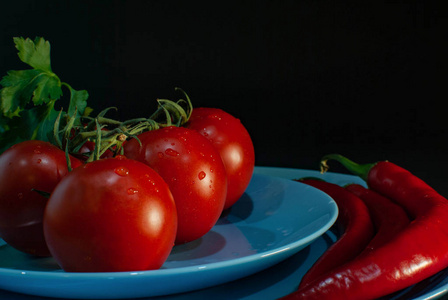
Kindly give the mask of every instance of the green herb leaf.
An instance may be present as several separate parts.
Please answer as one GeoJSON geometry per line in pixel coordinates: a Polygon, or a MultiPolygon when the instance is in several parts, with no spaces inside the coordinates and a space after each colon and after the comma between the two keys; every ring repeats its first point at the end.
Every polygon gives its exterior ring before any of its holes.
{"type": "Polygon", "coordinates": [[[62,96],[61,82],[57,76],[51,71],[50,56],[50,44],[42,38],[37,38],[33,41],[30,39],[14,38],[14,43],[19,51],[18,55],[21,60],[33,68],[33,69],[14,71],[9,71],[7,74],[0,82],[3,87],[0,93],[0,108],[3,115],[9,118],[19,115],[20,112],[25,109],[26,105],[31,101],[36,105],[40,105],[58,99],[62,96]]]}
{"type": "Polygon", "coordinates": [[[62,95],[61,83],[58,77],[52,73],[48,73],[33,69],[29,70],[11,71],[0,81],[0,83],[3,87],[0,93],[0,107],[2,112],[5,116],[10,118],[14,116],[18,116],[19,112],[25,109],[26,105],[31,101],[36,105],[40,105],[51,101],[59,99],[62,95]]]}
{"type": "Polygon", "coordinates": [[[50,60],[50,43],[39,37],[34,40],[21,38],[14,38],[15,45],[18,50],[18,57],[33,69],[9,71],[0,82],[3,87],[0,91],[0,153],[12,145],[24,140],[35,139],[53,142],[55,122],[59,113],[54,110],[55,102],[62,97],[62,85],[66,86],[70,92],[70,101],[67,111],[61,113],[63,117],[68,114],[72,117],[78,117],[83,115],[88,111],[87,106],[88,93],[84,90],[78,91],[73,89],[68,84],[61,81],[56,74],[52,72],[50,60]]]}
{"type": "Polygon", "coordinates": [[[37,125],[32,134],[31,139],[33,139],[53,142],[54,123],[59,113],[54,108],[54,101],[48,105],[44,106],[36,106],[30,110],[34,115],[35,120],[37,125]]]}
{"type": "Polygon", "coordinates": [[[21,60],[35,69],[39,69],[48,72],[52,72],[51,68],[50,51],[50,43],[42,38],[38,36],[33,42],[30,38],[25,39],[21,37],[16,37],[13,39],[16,47],[19,51],[18,55],[21,60]]]}
{"type": "Polygon", "coordinates": [[[25,140],[29,140],[32,135],[34,130],[38,124],[35,115],[32,111],[24,111],[17,117],[10,119],[0,115],[0,153],[4,151],[13,145],[17,143],[25,140]]]}
{"type": "Polygon", "coordinates": [[[82,90],[78,91],[73,89],[72,87],[67,84],[63,84],[65,85],[69,88],[71,96],[70,101],[69,108],[68,106],[67,114],[72,117],[73,117],[76,111],[77,115],[78,116],[83,116],[87,107],[87,100],[89,96],[87,91],[86,90],[82,90]]]}

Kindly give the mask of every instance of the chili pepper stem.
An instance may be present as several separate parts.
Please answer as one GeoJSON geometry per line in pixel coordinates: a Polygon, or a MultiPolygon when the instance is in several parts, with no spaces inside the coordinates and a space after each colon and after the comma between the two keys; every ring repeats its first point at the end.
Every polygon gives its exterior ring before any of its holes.
{"type": "Polygon", "coordinates": [[[330,160],[335,160],[342,164],[345,168],[353,174],[358,176],[364,180],[367,180],[367,177],[370,170],[376,163],[362,164],[358,164],[339,154],[329,154],[324,156],[321,160],[320,165],[321,173],[324,173],[328,171],[329,167],[327,163],[330,160]]]}

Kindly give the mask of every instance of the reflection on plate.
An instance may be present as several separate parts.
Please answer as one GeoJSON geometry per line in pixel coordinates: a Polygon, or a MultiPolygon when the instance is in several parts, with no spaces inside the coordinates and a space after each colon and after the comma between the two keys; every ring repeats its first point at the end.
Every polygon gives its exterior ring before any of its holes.
{"type": "MultiPolygon", "coordinates": [[[[175,247],[171,255],[160,270],[140,272],[98,273],[69,273],[61,271],[52,258],[33,258],[15,250],[4,243],[0,244],[0,289],[39,296],[86,299],[112,299],[155,296],[186,292],[209,287],[245,277],[270,267],[288,258],[304,248],[327,231],[335,221],[337,216],[337,207],[333,200],[325,194],[309,186],[286,179],[269,176],[273,169],[265,174],[255,174],[246,192],[228,214],[224,215],[208,234],[202,238],[187,244],[175,247]]],[[[257,168],[256,173],[264,171],[257,168]]]]}

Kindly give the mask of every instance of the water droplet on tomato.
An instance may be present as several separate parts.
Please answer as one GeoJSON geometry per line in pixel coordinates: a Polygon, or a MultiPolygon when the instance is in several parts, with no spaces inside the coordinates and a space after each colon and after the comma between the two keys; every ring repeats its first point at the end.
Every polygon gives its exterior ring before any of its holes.
{"type": "Polygon", "coordinates": [[[122,176],[127,176],[129,174],[129,170],[127,168],[123,167],[116,167],[114,171],[117,175],[122,176]]]}
{"type": "Polygon", "coordinates": [[[165,155],[161,152],[157,152],[159,153],[157,154],[159,158],[163,158],[164,156],[165,155]]]}
{"type": "Polygon", "coordinates": [[[203,180],[206,176],[206,173],[204,171],[200,171],[202,172],[199,172],[198,176],[199,180],[203,180]]]}
{"type": "Polygon", "coordinates": [[[23,199],[23,193],[21,192],[20,191],[17,195],[18,199],[23,199]]]}
{"type": "Polygon", "coordinates": [[[39,165],[42,161],[42,159],[38,159],[37,162],[39,165]]]}
{"type": "Polygon", "coordinates": [[[179,153],[176,151],[170,148],[169,148],[165,150],[165,154],[166,154],[170,156],[179,156],[179,153]]]}
{"type": "Polygon", "coordinates": [[[134,188],[129,188],[127,191],[128,195],[133,195],[138,193],[138,190],[134,188]]]}
{"type": "Polygon", "coordinates": [[[218,115],[214,114],[212,114],[208,116],[208,118],[213,119],[217,119],[219,122],[222,118],[218,115]]]}
{"type": "Polygon", "coordinates": [[[35,149],[32,151],[36,154],[41,154],[42,153],[41,150],[37,149],[35,149]]]}

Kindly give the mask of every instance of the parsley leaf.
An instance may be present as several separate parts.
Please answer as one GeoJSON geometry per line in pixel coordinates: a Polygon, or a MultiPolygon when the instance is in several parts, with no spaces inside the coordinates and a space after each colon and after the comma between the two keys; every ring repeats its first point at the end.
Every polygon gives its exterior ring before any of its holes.
{"type": "Polygon", "coordinates": [[[50,43],[42,38],[38,36],[33,42],[30,38],[25,39],[16,37],[13,39],[16,47],[19,51],[18,55],[21,60],[35,69],[39,69],[48,72],[52,72],[51,68],[50,57],[50,43]]]}
{"type": "Polygon", "coordinates": [[[71,96],[70,101],[69,108],[68,106],[67,114],[70,116],[74,116],[75,112],[77,116],[81,116],[86,114],[88,94],[89,93],[85,90],[81,90],[79,91],[75,90],[70,86],[66,84],[65,84],[70,91],[71,96]]]}
{"type": "Polygon", "coordinates": [[[27,104],[31,101],[36,105],[40,105],[48,102],[53,99],[58,100],[62,94],[61,83],[55,74],[41,71],[36,69],[29,69],[31,70],[9,71],[8,74],[0,82],[0,83],[4,88],[0,91],[1,105],[1,109],[4,115],[8,117],[18,116],[18,113],[25,108],[27,104]]]}
{"type": "Polygon", "coordinates": [[[70,101],[68,109],[63,115],[68,114],[73,117],[82,116],[86,111],[88,94],[85,90],[78,91],[60,80],[58,76],[52,72],[50,54],[50,43],[39,36],[34,40],[15,37],[14,41],[20,60],[31,67],[32,69],[9,71],[0,82],[3,87],[0,91],[0,153],[10,146],[23,140],[36,139],[47,141],[51,141],[53,134],[54,123],[59,113],[54,108],[55,102],[61,98],[63,94],[62,86],[67,87],[70,93],[70,101]]]}

